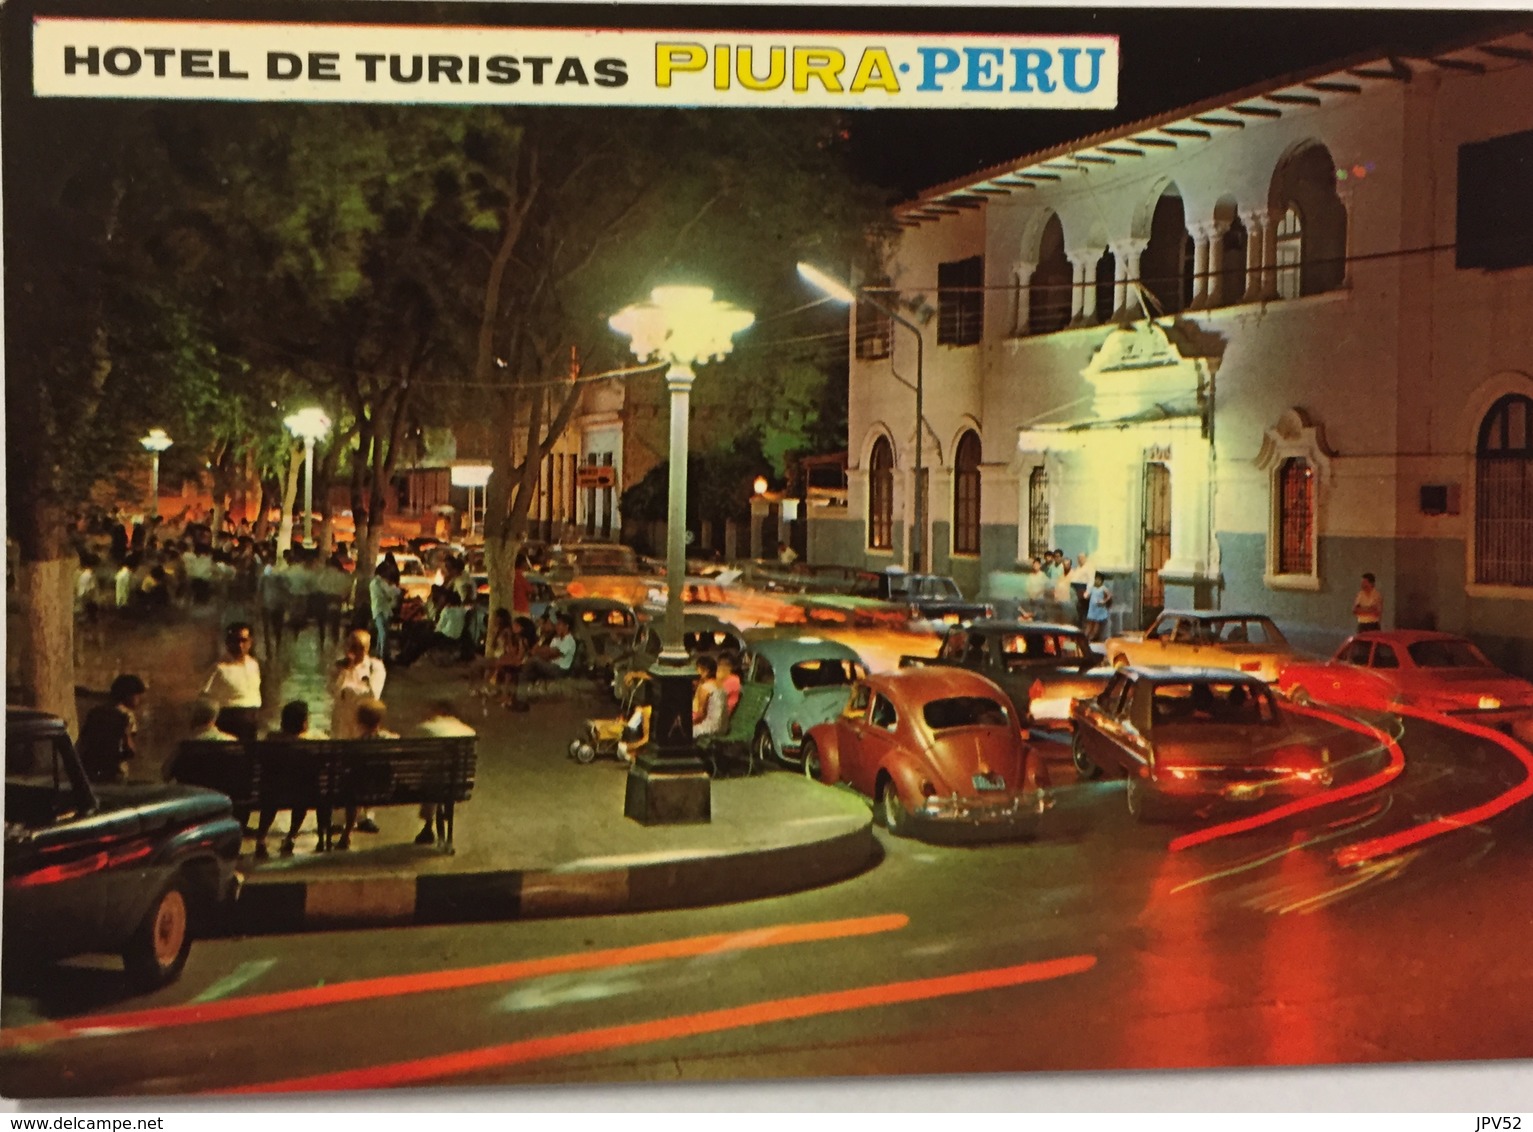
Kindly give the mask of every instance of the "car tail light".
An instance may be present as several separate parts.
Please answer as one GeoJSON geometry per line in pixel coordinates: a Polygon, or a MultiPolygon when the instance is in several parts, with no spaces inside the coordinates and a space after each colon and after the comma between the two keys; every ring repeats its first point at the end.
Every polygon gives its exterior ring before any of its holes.
{"type": "Polygon", "coordinates": [[[1482,710],[1493,710],[1498,709],[1502,706],[1501,700],[1496,697],[1487,695],[1481,695],[1478,700],[1478,708],[1482,710]]]}
{"type": "Polygon", "coordinates": [[[1045,689],[1040,679],[1035,679],[1028,689],[1029,699],[1038,699],[1043,697],[1045,689]]]}
{"type": "Polygon", "coordinates": [[[991,604],[987,604],[983,607],[984,611],[984,616],[988,619],[995,618],[995,607],[991,604]]]}
{"type": "Polygon", "coordinates": [[[1257,662],[1242,662],[1239,669],[1244,672],[1259,672],[1261,669],[1261,664],[1258,660],[1257,662]]]}

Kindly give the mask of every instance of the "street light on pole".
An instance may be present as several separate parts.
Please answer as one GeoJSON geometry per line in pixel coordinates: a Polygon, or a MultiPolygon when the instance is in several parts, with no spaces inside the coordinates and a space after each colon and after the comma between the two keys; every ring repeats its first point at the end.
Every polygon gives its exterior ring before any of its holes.
{"type": "Polygon", "coordinates": [[[754,323],[754,314],[713,298],[711,288],[686,286],[655,287],[648,302],[631,305],[608,319],[612,330],[630,339],[631,350],[641,362],[656,359],[668,362],[667,385],[671,395],[667,561],[667,602],[662,635],[662,652],[654,670],[659,689],[659,702],[652,711],[651,728],[653,755],[643,754],[630,772],[624,813],[642,822],[707,821],[710,815],[709,784],[693,745],[691,714],[693,669],[683,643],[682,591],[685,578],[687,471],[690,390],[695,379],[693,365],[724,358],[732,349],[733,337],[754,323]]]}
{"type": "MultiPolygon", "coordinates": [[[[909,557],[911,573],[922,572],[925,546],[926,504],[923,480],[923,447],[924,401],[923,362],[924,345],[922,331],[917,325],[871,293],[863,291],[860,298],[914,334],[917,348],[915,376],[915,415],[916,419],[914,455],[915,487],[913,534],[909,557]]],[[[796,267],[800,276],[831,298],[851,305],[859,300],[859,295],[846,285],[809,264],[800,262],[796,267]]]]}
{"type": "Polygon", "coordinates": [[[305,547],[312,546],[313,490],[313,458],[315,442],[327,434],[332,424],[328,415],[319,407],[308,407],[286,417],[284,423],[293,435],[305,443],[305,510],[303,540],[305,547]]]}
{"type": "Polygon", "coordinates": [[[478,506],[475,493],[484,491],[494,467],[489,464],[458,464],[451,468],[450,477],[452,486],[468,487],[468,510],[469,514],[468,535],[472,536],[476,530],[478,506]]]}
{"type": "Polygon", "coordinates": [[[158,519],[159,467],[160,455],[174,443],[163,428],[152,428],[139,442],[151,455],[150,519],[158,519]]]}

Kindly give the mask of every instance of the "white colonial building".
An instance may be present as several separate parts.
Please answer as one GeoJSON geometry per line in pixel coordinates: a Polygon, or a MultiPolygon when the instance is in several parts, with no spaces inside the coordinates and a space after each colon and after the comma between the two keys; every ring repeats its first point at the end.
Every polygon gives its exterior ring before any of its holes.
{"type": "Polygon", "coordinates": [[[1508,665],[1533,672],[1533,33],[1518,32],[1420,57],[1353,58],[1033,155],[936,188],[896,210],[902,233],[882,279],[862,280],[868,294],[920,328],[920,336],[864,298],[852,319],[848,507],[815,513],[809,552],[815,561],[908,566],[915,516],[915,383],[923,385],[922,463],[927,487],[927,562],[972,592],[1050,546],[1083,553],[1112,578],[1117,608],[1131,624],[1163,606],[1269,611],[1302,647],[1329,648],[1347,631],[1360,573],[1374,572],[1386,597],[1386,624],[1466,632],[1508,665]]]}

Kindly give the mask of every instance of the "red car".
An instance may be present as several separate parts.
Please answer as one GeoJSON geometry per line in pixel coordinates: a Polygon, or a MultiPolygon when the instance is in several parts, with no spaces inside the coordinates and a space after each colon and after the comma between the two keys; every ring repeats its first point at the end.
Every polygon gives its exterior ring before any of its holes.
{"type": "Polygon", "coordinates": [[[1533,718],[1533,683],[1498,670],[1468,639],[1450,634],[1424,631],[1362,632],[1348,639],[1328,663],[1293,663],[1279,676],[1278,689],[1297,704],[1318,701],[1341,706],[1386,710],[1402,705],[1468,717],[1493,725],[1533,718]]]}
{"type": "Polygon", "coordinates": [[[988,678],[956,668],[910,668],[872,676],[854,684],[846,709],[838,719],[810,729],[800,752],[806,777],[831,784],[844,783],[875,801],[875,817],[895,835],[934,835],[945,829],[1005,836],[1030,831],[1044,798],[1037,788],[1036,770],[1006,694],[988,678]]]}

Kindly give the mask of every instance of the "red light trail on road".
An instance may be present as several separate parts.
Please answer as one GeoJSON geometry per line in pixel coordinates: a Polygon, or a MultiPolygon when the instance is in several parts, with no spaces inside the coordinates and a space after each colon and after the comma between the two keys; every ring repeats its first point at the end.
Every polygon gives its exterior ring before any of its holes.
{"type": "Polygon", "coordinates": [[[1095,956],[1081,955],[1049,961],[760,1002],[742,1006],[521,1041],[408,1061],[220,1090],[224,1094],[315,1092],[393,1088],[527,1063],[677,1039],[740,1028],[1021,985],[1082,973],[1096,965],[1095,956]]]}
{"type": "Polygon", "coordinates": [[[1478,806],[1440,817],[1416,827],[1355,844],[1337,851],[1335,858],[1338,864],[1345,866],[1362,863],[1500,814],[1512,806],[1533,796],[1533,752],[1516,740],[1483,725],[1468,723],[1440,713],[1401,706],[1394,709],[1397,713],[1437,724],[1497,743],[1520,761],[1528,771],[1522,783],[1478,806]]]}
{"type": "Polygon", "coordinates": [[[131,1032],[241,1019],[296,1010],[413,994],[445,991],[559,974],[784,945],[864,936],[902,929],[910,923],[906,915],[897,913],[844,920],[798,923],[482,966],[358,980],[323,986],[209,1002],[69,1019],[0,1031],[0,1051],[41,1045],[72,1038],[113,1036],[131,1032]]]}
{"type": "Polygon", "coordinates": [[[1248,817],[1211,826],[1173,839],[1169,845],[1170,851],[1176,852],[1214,840],[1274,823],[1296,814],[1375,791],[1396,778],[1404,770],[1404,755],[1397,741],[1378,728],[1364,722],[1318,709],[1289,704],[1286,710],[1333,723],[1375,738],[1389,754],[1389,763],[1377,773],[1350,785],[1292,801],[1248,817]]]}

